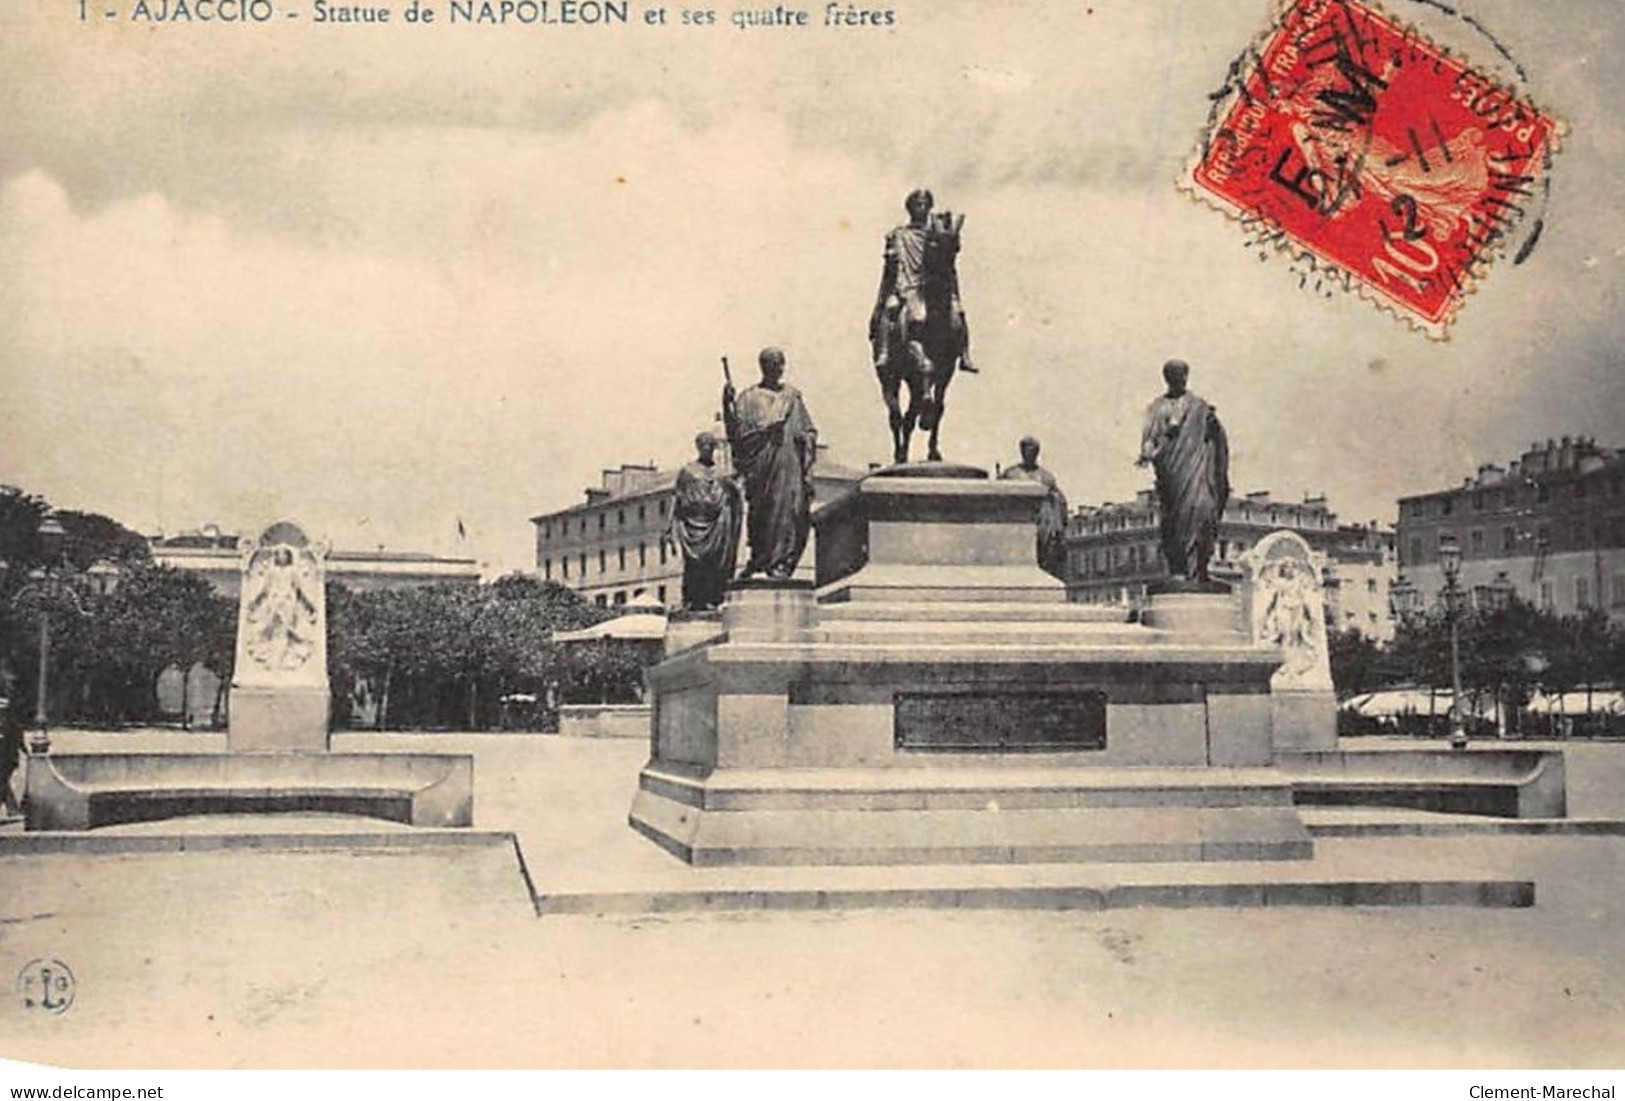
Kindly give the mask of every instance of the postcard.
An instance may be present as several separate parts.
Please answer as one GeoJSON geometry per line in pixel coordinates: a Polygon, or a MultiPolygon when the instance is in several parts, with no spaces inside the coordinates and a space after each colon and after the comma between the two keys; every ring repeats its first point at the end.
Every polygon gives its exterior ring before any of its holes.
{"type": "MultiPolygon", "coordinates": [[[[1624,18],[1612,0],[1009,0],[725,0],[0,0],[0,483],[157,539],[240,537],[222,562],[260,545],[256,590],[295,606],[321,587],[276,572],[319,543],[332,578],[343,555],[450,563],[471,581],[521,573],[618,603],[679,605],[678,565],[660,588],[609,584],[618,548],[550,550],[542,520],[575,517],[637,480],[694,463],[697,433],[727,435],[758,425],[816,425],[816,471],[862,474],[928,459],[1007,485],[1029,439],[1051,481],[1064,511],[1147,500],[1165,473],[1140,461],[1170,360],[1224,428],[1228,490],[1392,532],[1399,498],[1447,490],[1545,444],[1625,448],[1625,209],[1624,18]],[[794,387],[801,412],[746,407],[760,370],[794,387]],[[939,229],[953,277],[928,293],[939,229]]],[[[0,832],[0,979],[17,986],[0,1011],[0,1055],[70,1067],[1573,1067],[1617,1065],[1625,1019],[1619,836],[1440,838],[1390,850],[1394,875],[1437,879],[1468,864],[1495,882],[1534,882],[1534,905],[1069,907],[1041,869],[958,883],[955,905],[900,857],[797,886],[794,866],[754,870],[813,901],[752,910],[635,903],[633,887],[572,913],[536,911],[548,884],[600,874],[630,849],[654,896],[696,898],[708,880],[643,834],[681,828],[634,804],[649,740],[458,732],[332,735],[332,751],[470,754],[473,841],[347,849],[354,824],[245,827],[251,843],[147,821],[108,828],[119,844],[44,851],[19,824],[0,832]]],[[[897,698],[897,752],[912,748],[906,714],[950,728],[1090,726],[1093,703],[1039,678],[977,695],[897,698]]],[[[119,732],[57,730],[52,753],[220,751],[224,730],[119,732]]],[[[1600,743],[1567,758],[1591,816],[1625,818],[1625,774],[1600,743]]],[[[874,706],[852,664],[790,694],[790,704],[874,706]]],[[[1174,688],[1136,687],[1135,706],[1186,706],[1222,674],[1185,670],[1174,688]]],[[[942,535],[906,487],[864,523],[919,522],[914,551],[942,535]]],[[[648,541],[620,545],[619,570],[667,563],[663,505],[648,541]]],[[[742,550],[767,578],[790,578],[800,559],[774,558],[750,526],[742,550]]],[[[993,649],[1037,645],[1054,626],[966,635],[993,649]]],[[[1131,752],[1116,711],[1078,751],[1131,752]]],[[[1616,526],[1596,599],[1625,600],[1616,526]]],[[[1319,837],[1316,860],[1390,860],[1319,837]]],[[[863,555],[891,554],[879,527],[863,528],[863,555]]],[[[992,537],[965,553],[992,570],[992,537]]],[[[835,767],[808,749],[796,767],[835,767]]]]}

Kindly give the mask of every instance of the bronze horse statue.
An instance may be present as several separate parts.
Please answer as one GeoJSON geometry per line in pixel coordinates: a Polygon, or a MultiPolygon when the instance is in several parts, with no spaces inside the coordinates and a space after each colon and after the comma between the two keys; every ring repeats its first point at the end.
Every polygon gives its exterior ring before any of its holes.
{"type": "Polygon", "coordinates": [[[929,433],[928,461],[941,461],[938,437],[947,392],[965,347],[962,321],[957,311],[957,276],[955,268],[963,217],[946,212],[930,215],[925,223],[924,248],[918,284],[904,296],[893,316],[886,317],[883,339],[887,342],[886,353],[875,366],[888,412],[894,447],[894,462],[907,463],[911,438],[916,426],[929,433]],[[906,410],[901,404],[901,392],[906,383],[908,397],[906,410]]]}

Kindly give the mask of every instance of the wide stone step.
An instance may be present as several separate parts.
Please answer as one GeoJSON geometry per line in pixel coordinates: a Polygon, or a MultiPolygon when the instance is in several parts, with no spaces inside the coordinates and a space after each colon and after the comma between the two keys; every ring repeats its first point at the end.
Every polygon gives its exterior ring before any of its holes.
{"type": "Polygon", "coordinates": [[[943,767],[893,767],[887,768],[726,770],[705,777],[651,765],[640,775],[640,789],[704,810],[1021,810],[1055,808],[1183,807],[1190,808],[1251,807],[1288,807],[1294,791],[1284,778],[1268,769],[1132,769],[1022,768],[1007,756],[955,754],[937,758],[943,767]]]}
{"type": "Polygon", "coordinates": [[[1059,621],[933,620],[893,622],[828,620],[827,616],[813,637],[819,641],[860,644],[947,643],[958,645],[1005,644],[1062,644],[1130,646],[1147,644],[1162,637],[1136,625],[1082,621],[1059,621]]]}
{"type": "Polygon", "coordinates": [[[1537,889],[1532,881],[1462,872],[1448,874],[1323,867],[1319,859],[1312,861],[1244,864],[980,865],[868,868],[849,866],[814,868],[683,869],[688,879],[557,887],[539,883],[535,905],[540,914],[647,914],[742,911],[829,911],[892,909],[1097,911],[1157,908],[1177,909],[1354,906],[1404,907],[1427,906],[1510,908],[1534,906],[1537,889]]]}
{"type": "Polygon", "coordinates": [[[1115,606],[1062,603],[1045,604],[1030,602],[971,601],[941,602],[868,601],[868,602],[829,603],[819,606],[820,622],[867,622],[898,623],[943,621],[962,622],[1003,621],[1112,624],[1127,625],[1127,610],[1115,606]]]}
{"type": "Polygon", "coordinates": [[[684,814],[693,810],[670,803],[659,809],[635,809],[631,824],[693,865],[843,865],[1088,862],[1092,863],[1305,860],[1313,857],[1313,841],[1291,810],[1128,809],[1104,810],[1056,809],[1017,811],[834,811],[709,813],[690,831],[684,814]]]}

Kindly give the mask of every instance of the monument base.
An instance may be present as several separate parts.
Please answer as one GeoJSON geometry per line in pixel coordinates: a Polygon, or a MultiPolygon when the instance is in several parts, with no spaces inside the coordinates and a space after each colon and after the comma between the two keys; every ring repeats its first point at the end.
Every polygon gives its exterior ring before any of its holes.
{"type": "Polygon", "coordinates": [[[629,820],[634,828],[682,859],[697,866],[794,865],[1265,861],[1310,859],[1314,844],[1292,805],[1291,785],[1268,769],[1087,770],[1060,765],[1013,767],[999,758],[958,759],[951,768],[728,770],[702,775],[696,770],[651,765],[643,771],[629,820]]]}
{"type": "Polygon", "coordinates": [[[818,595],[795,583],[747,582],[730,586],[718,638],[699,645],[668,646],[668,659],[649,671],[653,746],[630,812],[632,826],[680,858],[699,864],[867,864],[1295,860],[1310,858],[1313,844],[1292,805],[1290,785],[1273,770],[1269,684],[1281,653],[1250,642],[1229,595],[1207,591],[1158,598],[1166,614],[1156,625],[1128,623],[1122,611],[1065,602],[1064,587],[1034,565],[1034,528],[1045,491],[1035,483],[987,480],[984,471],[942,465],[881,471],[818,512],[818,595]]]}
{"type": "Polygon", "coordinates": [[[325,752],[329,747],[328,723],[330,700],[327,687],[275,688],[233,685],[230,691],[228,745],[232,752],[300,751],[307,752],[325,752]]]}
{"type": "Polygon", "coordinates": [[[1272,692],[1271,703],[1275,745],[1278,751],[1334,751],[1339,747],[1336,725],[1336,697],[1333,691],[1315,690],[1286,691],[1279,690],[1272,692]]]}

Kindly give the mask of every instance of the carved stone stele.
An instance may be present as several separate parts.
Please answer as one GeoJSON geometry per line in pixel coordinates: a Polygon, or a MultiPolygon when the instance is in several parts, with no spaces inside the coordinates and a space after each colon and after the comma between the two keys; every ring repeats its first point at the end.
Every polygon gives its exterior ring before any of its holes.
{"type": "Polygon", "coordinates": [[[1336,749],[1336,708],[1325,623],[1322,558],[1294,531],[1276,531],[1264,537],[1241,559],[1246,581],[1247,616],[1253,642],[1281,649],[1284,661],[1270,680],[1276,749],[1336,749]]]}
{"type": "Polygon", "coordinates": [[[244,549],[235,663],[231,693],[229,744],[233,750],[327,750],[329,692],[325,608],[325,548],[314,545],[296,524],[279,520],[244,549]]]}

